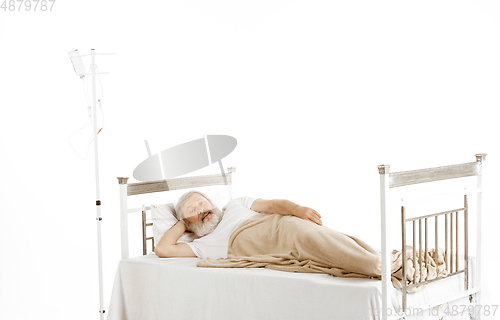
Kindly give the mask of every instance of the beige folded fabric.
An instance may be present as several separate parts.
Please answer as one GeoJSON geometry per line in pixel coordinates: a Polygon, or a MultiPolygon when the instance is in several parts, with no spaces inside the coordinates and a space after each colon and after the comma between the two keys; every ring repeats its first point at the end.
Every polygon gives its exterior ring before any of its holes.
{"type": "MultiPolygon", "coordinates": [[[[267,214],[261,213],[242,223],[229,239],[228,258],[212,259],[208,258],[197,263],[197,267],[251,268],[264,267],[276,270],[295,272],[318,273],[326,273],[335,276],[381,279],[381,254],[359,239],[293,216],[287,216],[276,214],[267,214]]],[[[402,270],[402,253],[396,250],[392,254],[392,261],[391,268],[393,285],[397,288],[401,288],[402,270]]],[[[428,253],[428,267],[422,270],[422,279],[433,279],[436,274],[436,264],[433,251],[428,253]]],[[[412,261],[413,255],[412,247],[408,247],[408,262],[407,280],[412,280],[414,276],[420,280],[420,271],[415,272],[412,261]]],[[[446,275],[443,252],[439,249],[438,270],[440,275],[446,275]]],[[[411,290],[416,291],[423,286],[411,290]]]]}
{"type": "MultiPolygon", "coordinates": [[[[435,249],[433,248],[429,250],[425,255],[422,250],[422,261],[419,268],[419,258],[420,254],[417,249],[416,254],[415,265],[413,259],[413,247],[407,245],[406,250],[407,261],[406,268],[407,276],[406,274],[407,284],[413,283],[414,279],[417,282],[435,279],[437,277],[443,277],[447,275],[445,260],[445,255],[442,249],[438,248],[438,259],[437,264],[435,258],[435,249]],[[427,264],[426,266],[425,257],[427,254],[427,264]]],[[[397,288],[402,288],[402,250],[393,250],[392,255],[392,277],[391,277],[393,285],[397,288]]],[[[414,292],[418,291],[424,287],[424,284],[410,289],[407,292],[414,292]]]]}

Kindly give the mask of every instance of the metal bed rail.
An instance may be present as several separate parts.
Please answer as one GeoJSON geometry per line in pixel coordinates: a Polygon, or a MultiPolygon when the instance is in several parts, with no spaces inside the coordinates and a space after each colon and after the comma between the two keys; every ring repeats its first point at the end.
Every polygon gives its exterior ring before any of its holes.
{"type": "Polygon", "coordinates": [[[468,213],[468,193],[464,197],[464,207],[457,209],[421,216],[411,218],[407,218],[407,211],[405,206],[401,206],[402,254],[404,262],[402,268],[402,303],[403,313],[407,308],[407,298],[408,290],[420,286],[434,282],[441,279],[464,273],[464,289],[466,292],[469,288],[468,255],[469,248],[468,213]],[[429,242],[428,238],[429,234],[428,220],[434,218],[434,242],[436,270],[436,277],[432,279],[423,279],[423,268],[427,269],[429,265],[429,242]],[[439,254],[439,218],[444,217],[445,247],[445,254],[444,261],[446,268],[446,276],[439,276],[438,268],[439,254]],[[414,275],[410,285],[406,281],[408,269],[406,264],[407,258],[407,224],[412,223],[412,247],[414,275]],[[460,236],[459,219],[459,213],[463,212],[464,250],[464,263],[463,268],[459,270],[459,240],[460,236]],[[417,234],[418,236],[418,262],[417,259],[417,234]]]}
{"type": "Polygon", "coordinates": [[[154,223],[150,222],[147,222],[146,215],[146,209],[145,207],[142,211],[142,235],[143,251],[143,255],[147,255],[147,241],[151,241],[152,252],[154,252],[155,246],[154,238],[153,236],[149,237],[147,235],[147,227],[152,227],[154,223]]]}

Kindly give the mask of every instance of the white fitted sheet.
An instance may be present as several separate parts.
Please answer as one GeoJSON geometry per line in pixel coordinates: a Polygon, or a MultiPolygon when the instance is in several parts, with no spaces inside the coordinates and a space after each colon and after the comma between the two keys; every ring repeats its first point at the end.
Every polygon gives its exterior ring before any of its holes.
{"type": "MultiPolygon", "coordinates": [[[[260,319],[379,319],[378,314],[381,307],[381,282],[377,280],[353,278],[342,278],[324,274],[291,273],[261,268],[249,269],[227,268],[202,268],[196,267],[197,258],[175,258],[161,259],[154,255],[148,255],[120,261],[117,270],[107,320],[163,319],[260,319]]],[[[409,306],[419,306],[433,299],[440,298],[463,289],[463,275],[459,275],[431,284],[420,292],[408,295],[409,306]]],[[[401,307],[401,291],[391,288],[392,302],[394,308],[401,307]]]]}

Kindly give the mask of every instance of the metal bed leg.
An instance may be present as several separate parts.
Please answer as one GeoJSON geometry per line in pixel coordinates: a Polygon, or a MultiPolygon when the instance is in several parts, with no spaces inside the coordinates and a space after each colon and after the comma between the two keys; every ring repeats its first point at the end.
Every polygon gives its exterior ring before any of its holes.
{"type": "Polygon", "coordinates": [[[127,182],[128,178],[124,177],[118,177],[119,184],[120,204],[120,215],[121,247],[121,259],[128,259],[129,255],[128,236],[128,224],[127,201],[127,182]]]}
{"type": "Polygon", "coordinates": [[[386,320],[388,316],[390,297],[391,276],[390,273],[391,269],[388,242],[387,240],[389,232],[387,214],[387,197],[389,189],[389,175],[390,165],[382,165],[378,166],[380,177],[380,182],[381,226],[381,246],[382,252],[381,256],[382,270],[382,302],[381,319],[386,320]]]}
{"type": "Polygon", "coordinates": [[[406,263],[407,259],[406,254],[406,216],[405,207],[401,205],[401,212],[402,234],[402,267],[403,271],[402,276],[402,312],[405,312],[407,307],[407,287],[406,289],[407,283],[407,272],[406,263]]]}

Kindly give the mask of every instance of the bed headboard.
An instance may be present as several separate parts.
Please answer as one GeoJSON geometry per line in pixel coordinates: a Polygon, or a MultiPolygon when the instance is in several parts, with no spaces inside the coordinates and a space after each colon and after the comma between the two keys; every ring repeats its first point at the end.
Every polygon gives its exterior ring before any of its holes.
{"type": "MultiPolygon", "coordinates": [[[[153,241],[153,237],[147,237],[145,228],[153,224],[145,222],[145,210],[150,209],[149,207],[129,208],[127,200],[129,196],[151,193],[187,189],[224,185],[228,186],[229,197],[233,199],[233,190],[234,174],[236,171],[236,167],[228,167],[224,177],[220,174],[197,176],[157,181],[148,182],[128,183],[128,177],[118,177],[120,200],[120,213],[121,235],[121,258],[125,259],[129,258],[128,230],[128,214],[136,212],[142,212],[143,216],[143,255],[146,250],[145,243],[149,240],[153,241]]],[[[152,246],[154,247],[154,241],[152,246]]]]}
{"type": "MultiPolygon", "coordinates": [[[[464,204],[463,208],[407,219],[405,206],[401,204],[401,221],[403,261],[406,261],[406,222],[413,223],[413,257],[414,267],[417,263],[415,257],[417,220],[419,225],[419,257],[422,249],[422,230],[425,229],[425,252],[427,252],[427,219],[435,219],[435,246],[437,252],[438,242],[438,217],[443,217],[445,221],[446,261],[448,257],[448,237],[450,237],[450,258],[451,264],[449,271],[451,275],[464,273],[464,291],[456,299],[469,295],[470,299],[474,294],[476,298],[476,304],[480,304],[481,270],[481,222],[482,200],[482,164],[487,154],[476,154],[476,162],[416,170],[390,173],[390,165],[378,165],[380,177],[381,223],[382,271],[382,310],[388,310],[391,299],[389,289],[391,285],[390,252],[388,245],[388,234],[390,230],[388,226],[388,197],[390,189],[417,184],[466,177],[477,177],[477,189],[464,192],[464,204]],[[468,193],[477,193],[477,208],[476,212],[477,222],[477,229],[476,234],[477,238],[475,283],[473,288],[469,288],[468,279],[468,193]],[[458,234],[459,230],[458,223],[458,212],[463,212],[464,216],[464,269],[459,271],[458,264],[458,234]],[[452,240],[455,229],[455,248],[452,240]],[[451,228],[447,225],[450,219],[451,228]],[[454,250],[456,255],[453,262],[454,250]]],[[[406,308],[406,281],[403,281],[402,295],[403,299],[403,312],[406,308]]],[[[406,270],[403,266],[403,279],[406,279],[406,270]]],[[[432,281],[417,280],[417,283],[424,283],[432,281]]],[[[421,269],[422,263],[421,257],[418,264],[421,269]]],[[[382,319],[386,319],[387,315],[383,313],[382,319]]],[[[427,255],[424,262],[427,266],[427,255]]],[[[409,286],[415,286],[414,282],[409,286]]]]}

